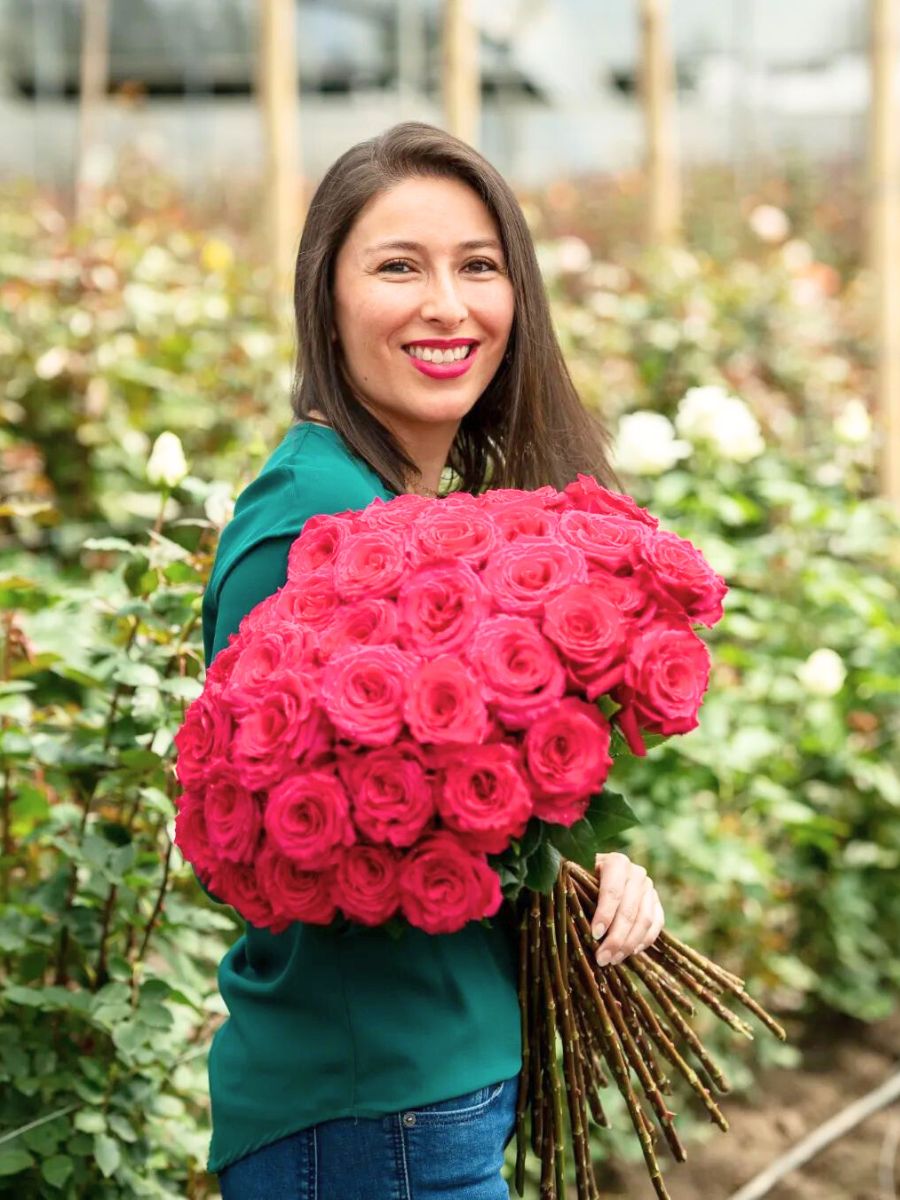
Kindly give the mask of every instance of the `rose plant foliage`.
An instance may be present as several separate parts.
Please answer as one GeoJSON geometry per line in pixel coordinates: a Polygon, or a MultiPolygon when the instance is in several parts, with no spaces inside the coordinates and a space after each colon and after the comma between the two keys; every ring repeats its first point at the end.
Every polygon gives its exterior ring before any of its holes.
{"type": "Polygon", "coordinates": [[[404,920],[431,933],[453,933],[469,921],[490,917],[525,885],[543,890],[553,881],[559,854],[588,863],[612,833],[635,821],[625,799],[605,790],[614,732],[636,756],[646,753],[645,739],[693,730],[709,677],[709,652],[691,624],[713,625],[721,616],[726,584],[695,548],[630,499],[581,474],[569,487],[453,494],[437,502],[409,494],[356,511],[311,517],[290,550],[286,585],[255,607],[210,666],[203,692],[190,706],[175,739],[180,785],[175,841],[207,887],[256,925],[279,932],[295,920],[328,925],[338,916],[370,926],[404,920]]]}

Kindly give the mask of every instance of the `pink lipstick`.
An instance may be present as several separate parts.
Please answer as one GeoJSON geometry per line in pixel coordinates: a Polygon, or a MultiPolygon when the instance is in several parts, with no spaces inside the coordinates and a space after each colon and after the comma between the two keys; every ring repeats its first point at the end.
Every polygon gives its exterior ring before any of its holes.
{"type": "Polygon", "coordinates": [[[408,347],[403,348],[405,353],[415,367],[423,374],[432,378],[443,379],[450,379],[459,377],[468,371],[478,351],[478,343],[468,339],[454,339],[446,341],[431,340],[415,342],[408,344],[414,346],[428,346],[441,349],[449,349],[462,345],[471,345],[470,353],[462,360],[446,363],[436,363],[417,358],[408,352],[408,347]]]}

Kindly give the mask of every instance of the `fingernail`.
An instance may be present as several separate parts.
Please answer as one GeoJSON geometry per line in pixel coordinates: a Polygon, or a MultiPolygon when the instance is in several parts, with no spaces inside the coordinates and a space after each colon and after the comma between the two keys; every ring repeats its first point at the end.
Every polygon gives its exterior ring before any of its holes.
{"type": "Polygon", "coordinates": [[[592,933],[595,939],[599,939],[604,933],[606,928],[605,924],[599,923],[592,926],[592,933]]]}
{"type": "Polygon", "coordinates": [[[599,965],[602,966],[608,965],[609,959],[609,953],[605,950],[599,950],[596,956],[596,959],[599,965]]]}

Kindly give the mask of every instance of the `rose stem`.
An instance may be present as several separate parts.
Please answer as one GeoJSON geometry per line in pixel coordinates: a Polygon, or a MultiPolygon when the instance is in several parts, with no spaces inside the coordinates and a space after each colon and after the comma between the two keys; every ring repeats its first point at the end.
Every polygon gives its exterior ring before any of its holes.
{"type": "MultiPolygon", "coordinates": [[[[553,1105],[552,1112],[552,1125],[556,1150],[556,1189],[559,1200],[564,1200],[566,1191],[565,1170],[565,1151],[566,1141],[563,1120],[563,1101],[556,1054],[556,1042],[558,1018],[548,965],[549,950],[547,942],[541,956],[541,968],[545,1009],[547,1014],[546,1023],[546,1063],[549,1075],[553,1105]]],[[[541,907],[545,931],[549,932],[553,923],[552,898],[541,896],[541,907]]]]}
{"type": "Polygon", "coordinates": [[[688,1062],[681,1055],[646,999],[635,986],[627,972],[621,972],[618,979],[643,1015],[646,1029],[659,1048],[687,1080],[710,1114],[711,1119],[725,1131],[730,1127],[713,1099],[709,1090],[688,1062]]]}
{"type": "Polygon", "coordinates": [[[692,1028],[686,1022],[660,984],[660,976],[642,960],[646,959],[646,953],[633,956],[629,961],[632,970],[636,972],[668,1017],[674,1029],[691,1047],[720,1092],[730,1092],[730,1085],[692,1028]]]}
{"type": "Polygon", "coordinates": [[[561,939],[556,936],[560,916],[565,922],[566,912],[565,888],[562,873],[565,868],[561,866],[553,892],[547,899],[547,920],[548,948],[547,955],[550,979],[555,988],[556,1003],[560,1021],[564,1060],[564,1078],[576,1171],[576,1185],[578,1200],[590,1200],[589,1176],[591,1171],[590,1151],[587,1141],[587,1115],[584,1096],[579,1085],[578,1063],[580,1056],[578,1037],[571,1010],[571,1001],[563,969],[566,958],[565,933],[561,939]]]}
{"type": "Polygon", "coordinates": [[[544,1017],[541,1009],[540,998],[541,979],[540,974],[541,933],[540,916],[540,900],[538,892],[531,892],[529,913],[530,960],[529,979],[529,997],[532,1007],[532,1015],[530,1020],[532,1064],[532,1147],[535,1154],[540,1155],[543,1142],[544,1097],[543,1090],[543,1045],[542,1024],[544,1017]]]}
{"type": "MultiPolygon", "coordinates": [[[[655,1081],[631,1035],[626,1022],[623,1018],[617,1001],[609,989],[608,978],[618,972],[615,967],[597,968],[596,976],[600,991],[607,1003],[607,1009],[614,1024],[629,1061],[636,1073],[650,1102],[656,1113],[674,1158],[678,1161],[686,1160],[686,1152],[672,1124],[673,1111],[668,1109],[655,1081]]],[[[591,946],[594,940],[589,926],[582,912],[576,910],[575,919],[576,925],[587,945],[591,946]]]]}
{"type": "Polygon", "coordinates": [[[642,1150],[655,1191],[661,1200],[671,1200],[664,1184],[652,1144],[650,1133],[652,1129],[631,1085],[628,1071],[608,1012],[576,928],[570,935],[570,944],[574,952],[579,974],[579,982],[585,1009],[593,1021],[602,1041],[607,1062],[611,1065],[620,1090],[627,1104],[642,1150]]]}
{"type": "Polygon", "coordinates": [[[722,1003],[712,990],[699,981],[690,971],[681,968],[679,964],[654,951],[654,947],[650,946],[645,953],[656,964],[675,976],[724,1022],[737,1032],[751,1040],[754,1036],[752,1028],[749,1024],[722,1003]]]}
{"type": "Polygon", "coordinates": [[[527,1154],[526,1112],[530,1095],[530,1053],[531,1000],[529,993],[528,966],[528,938],[529,922],[527,912],[523,912],[520,921],[519,954],[519,999],[522,1045],[522,1064],[516,1108],[516,1152],[515,1185],[518,1197],[524,1196],[526,1158],[527,1154]]]}

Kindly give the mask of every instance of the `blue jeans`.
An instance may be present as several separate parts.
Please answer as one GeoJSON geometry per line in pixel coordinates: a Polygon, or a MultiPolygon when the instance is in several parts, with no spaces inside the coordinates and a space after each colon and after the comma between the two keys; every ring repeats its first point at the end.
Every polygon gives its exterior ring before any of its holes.
{"type": "Polygon", "coordinates": [[[509,1200],[509,1189],[501,1174],[506,1148],[514,1134],[519,1075],[454,1098],[378,1118],[342,1118],[326,1121],[274,1142],[227,1166],[218,1176],[222,1200],[509,1200]]]}

